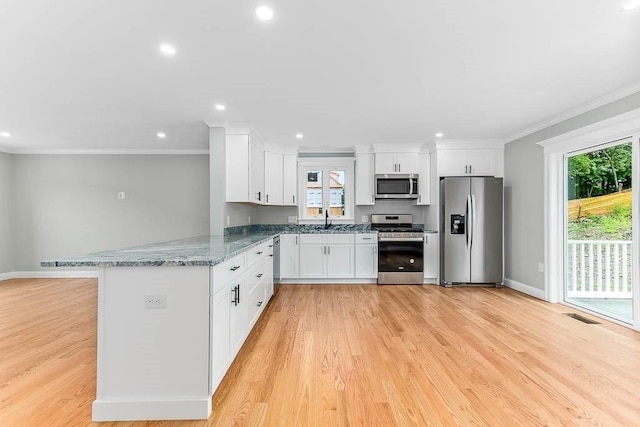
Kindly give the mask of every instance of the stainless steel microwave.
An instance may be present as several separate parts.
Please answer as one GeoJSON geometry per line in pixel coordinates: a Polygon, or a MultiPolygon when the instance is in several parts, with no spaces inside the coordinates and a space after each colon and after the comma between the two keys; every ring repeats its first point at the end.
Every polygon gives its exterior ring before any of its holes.
{"type": "Polygon", "coordinates": [[[375,199],[418,199],[418,174],[377,174],[375,177],[375,199]]]}

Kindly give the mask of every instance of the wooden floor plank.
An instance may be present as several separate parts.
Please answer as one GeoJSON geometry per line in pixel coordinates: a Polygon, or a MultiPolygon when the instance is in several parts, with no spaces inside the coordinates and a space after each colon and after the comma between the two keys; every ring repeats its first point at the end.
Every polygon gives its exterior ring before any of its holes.
{"type": "MultiPolygon", "coordinates": [[[[466,288],[448,289],[432,286],[320,285],[283,285],[256,325],[213,398],[214,413],[208,421],[103,423],[99,426],[353,426],[546,425],[578,425],[627,426],[640,423],[640,333],[603,320],[601,325],[587,325],[563,315],[572,310],[564,306],[548,304],[506,288],[466,288]]],[[[97,283],[94,279],[21,280],[0,281],[0,425],[18,426],[67,425],[91,426],[91,403],[95,397],[97,283]]]]}

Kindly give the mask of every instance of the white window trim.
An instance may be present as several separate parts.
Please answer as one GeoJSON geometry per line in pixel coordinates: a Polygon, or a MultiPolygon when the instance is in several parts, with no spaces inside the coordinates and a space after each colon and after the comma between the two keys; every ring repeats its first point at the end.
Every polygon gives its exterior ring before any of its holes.
{"type": "MultiPolygon", "coordinates": [[[[632,275],[634,299],[633,304],[633,329],[640,330],[640,256],[640,249],[640,108],[632,111],[622,114],[541,142],[537,145],[544,147],[544,205],[545,291],[545,300],[554,303],[563,302],[564,271],[565,215],[564,209],[566,185],[564,179],[565,160],[567,155],[593,147],[629,138],[633,145],[633,187],[639,191],[633,191],[633,241],[632,250],[634,254],[632,268],[632,275]]],[[[609,318],[608,319],[629,327],[629,324],[609,318]]]]}
{"type": "MultiPolygon", "coordinates": [[[[298,223],[303,224],[324,224],[325,219],[309,218],[304,217],[306,209],[306,175],[305,171],[307,168],[328,169],[336,169],[345,170],[345,216],[341,218],[336,218],[328,217],[333,224],[351,224],[355,223],[355,214],[354,191],[355,189],[354,158],[343,159],[337,158],[315,158],[311,159],[298,159],[298,178],[299,182],[298,189],[298,223]]],[[[329,203],[328,199],[325,203],[329,203]]]]}

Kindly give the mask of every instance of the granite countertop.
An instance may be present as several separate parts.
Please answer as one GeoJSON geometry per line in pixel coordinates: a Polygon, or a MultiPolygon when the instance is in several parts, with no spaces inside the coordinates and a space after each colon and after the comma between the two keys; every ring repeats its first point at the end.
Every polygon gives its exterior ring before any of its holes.
{"type": "Polygon", "coordinates": [[[256,227],[248,233],[239,234],[202,236],[150,244],[122,249],[105,251],[78,256],[60,258],[41,262],[41,267],[116,267],[139,266],[213,266],[243,252],[280,234],[317,233],[337,234],[342,233],[375,233],[375,231],[361,227],[334,225],[327,229],[322,226],[313,226],[283,227],[279,229],[272,227],[256,227]]]}
{"type": "Polygon", "coordinates": [[[151,244],[123,249],[106,251],[80,256],[60,258],[41,262],[41,266],[46,267],[115,267],[138,266],[210,266],[218,264],[252,247],[271,239],[277,234],[254,234],[237,238],[226,238],[222,236],[202,236],[151,244]]]}

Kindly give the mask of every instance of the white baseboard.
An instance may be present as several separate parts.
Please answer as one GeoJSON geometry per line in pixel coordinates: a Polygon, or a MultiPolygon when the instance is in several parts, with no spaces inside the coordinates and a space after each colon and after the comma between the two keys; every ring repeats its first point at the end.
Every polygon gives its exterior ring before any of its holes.
{"type": "Polygon", "coordinates": [[[205,420],[209,418],[212,410],[212,401],[211,396],[198,399],[194,398],[181,400],[151,400],[147,401],[139,400],[94,400],[92,407],[92,421],[131,421],[154,420],[193,420],[200,419],[205,420]]]}
{"type": "Polygon", "coordinates": [[[308,278],[299,278],[297,279],[281,279],[279,283],[282,284],[333,284],[377,284],[377,279],[334,279],[320,278],[316,279],[308,278]]]}
{"type": "Polygon", "coordinates": [[[518,291],[534,297],[545,301],[545,291],[541,289],[537,288],[531,286],[511,279],[505,278],[504,281],[504,285],[518,291]]]}
{"type": "Polygon", "coordinates": [[[0,281],[9,280],[14,278],[14,273],[12,272],[7,272],[9,273],[4,273],[0,274],[0,281]]]}
{"type": "Polygon", "coordinates": [[[98,270],[80,271],[71,270],[53,271],[45,270],[47,271],[17,271],[0,274],[0,281],[19,278],[32,278],[36,279],[43,278],[98,278],[98,270]]]}

